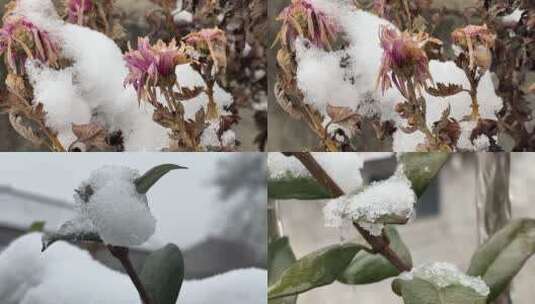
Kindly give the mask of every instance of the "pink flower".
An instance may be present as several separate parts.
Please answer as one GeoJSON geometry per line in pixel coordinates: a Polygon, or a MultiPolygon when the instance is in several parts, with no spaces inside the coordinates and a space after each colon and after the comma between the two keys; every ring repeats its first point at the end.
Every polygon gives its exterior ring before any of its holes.
{"type": "Polygon", "coordinates": [[[227,54],[226,52],[227,40],[225,32],[217,28],[213,28],[209,29],[203,29],[199,31],[188,34],[183,40],[186,44],[190,45],[200,52],[210,56],[217,68],[221,69],[225,69],[227,62],[227,54]]]}
{"type": "Polygon", "coordinates": [[[6,65],[16,73],[24,71],[24,65],[27,58],[38,60],[49,65],[55,64],[58,59],[58,48],[57,43],[52,40],[48,32],[39,28],[30,21],[24,17],[16,16],[11,16],[4,19],[4,24],[0,31],[0,54],[6,54],[6,65]]]}
{"type": "Polygon", "coordinates": [[[72,23],[76,23],[80,25],[83,24],[84,16],[90,12],[94,9],[94,5],[93,0],[67,0],[66,6],[68,13],[68,21],[72,23]]]}
{"type": "Polygon", "coordinates": [[[432,79],[428,66],[428,58],[422,47],[423,40],[418,37],[414,37],[406,32],[399,34],[395,29],[385,26],[381,26],[379,35],[381,46],[384,51],[380,68],[378,82],[383,92],[391,87],[391,82],[393,82],[401,93],[407,97],[407,85],[414,86],[415,89],[419,89],[425,86],[427,81],[432,79]]]}
{"type": "Polygon", "coordinates": [[[292,3],[281,12],[277,19],[283,22],[281,29],[277,38],[285,46],[292,45],[293,41],[299,36],[306,38],[313,42],[317,47],[331,47],[331,42],[336,39],[335,35],[340,29],[333,19],[328,16],[317,8],[308,0],[292,0],[292,3]]]}
{"type": "Polygon", "coordinates": [[[451,36],[454,43],[465,49],[468,53],[469,61],[469,68],[473,69],[477,66],[485,70],[486,70],[490,67],[492,56],[490,49],[494,47],[495,43],[496,35],[489,30],[485,24],[484,26],[469,25],[463,28],[456,29],[451,36]]]}
{"type": "Polygon", "coordinates": [[[170,85],[174,84],[175,78],[175,69],[177,65],[186,63],[189,61],[186,56],[177,46],[175,39],[167,44],[160,40],[153,46],[151,46],[148,38],[138,38],[138,45],[135,51],[129,45],[129,50],[124,56],[129,72],[128,76],[125,80],[124,85],[132,85],[138,93],[138,97],[141,98],[147,86],[170,85]]]}

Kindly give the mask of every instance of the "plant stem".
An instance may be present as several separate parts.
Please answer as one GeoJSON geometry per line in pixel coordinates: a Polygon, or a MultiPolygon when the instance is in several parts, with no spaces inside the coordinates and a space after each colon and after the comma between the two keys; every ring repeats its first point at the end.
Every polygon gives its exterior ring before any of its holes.
{"type": "Polygon", "coordinates": [[[109,245],[107,247],[112,255],[118,259],[129,276],[138,291],[143,304],[153,304],[152,300],[151,300],[149,295],[145,289],[131,262],[129,258],[129,249],[125,247],[121,247],[109,245]]]}
{"type": "MultiPolygon", "coordinates": [[[[393,265],[401,272],[410,271],[412,266],[404,262],[389,246],[389,242],[385,235],[377,236],[373,236],[366,230],[361,227],[356,223],[353,223],[354,226],[366,241],[371,245],[373,252],[378,253],[385,257],[393,265]]],[[[296,152],[290,154],[296,157],[305,167],[319,183],[326,187],[333,197],[343,196],[345,194],[342,190],[319,164],[309,152],[296,152]]]]}

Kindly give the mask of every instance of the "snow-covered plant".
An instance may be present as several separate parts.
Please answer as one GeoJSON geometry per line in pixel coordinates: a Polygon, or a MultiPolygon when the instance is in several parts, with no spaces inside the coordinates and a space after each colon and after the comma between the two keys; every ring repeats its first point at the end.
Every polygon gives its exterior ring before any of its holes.
{"type": "Polygon", "coordinates": [[[323,210],[326,227],[353,227],[367,244],[361,244],[345,240],[318,250],[296,259],[288,238],[283,235],[276,222],[268,221],[270,239],[268,251],[269,286],[268,293],[269,303],[295,303],[298,295],[312,289],[338,282],[349,285],[369,284],[393,277],[392,290],[407,304],[447,304],[481,304],[492,303],[501,295],[507,292],[509,284],[525,263],[535,252],[535,220],[526,218],[510,220],[488,238],[473,254],[469,268],[464,272],[454,265],[444,262],[426,263],[414,266],[410,250],[404,243],[395,226],[409,223],[416,214],[414,208],[417,201],[448,159],[449,154],[440,152],[399,154],[397,158],[398,168],[390,178],[363,186],[360,174],[362,163],[357,153],[312,153],[300,152],[284,154],[270,153],[268,160],[268,195],[271,200],[306,200],[329,199],[323,210]],[[351,177],[352,187],[342,186],[351,177]],[[343,161],[331,161],[341,154],[343,161]]]}
{"type": "MultiPolygon", "coordinates": [[[[46,145],[52,151],[134,151],[142,150],[159,151],[232,151],[237,149],[239,141],[232,127],[239,122],[238,106],[249,104],[254,98],[250,94],[239,101],[231,86],[237,86],[236,80],[227,72],[237,48],[225,29],[214,27],[190,27],[187,33],[180,32],[177,26],[167,28],[169,36],[158,39],[152,34],[138,39],[136,44],[123,51],[119,48],[124,44],[124,31],[120,25],[116,3],[111,0],[67,0],[57,7],[49,0],[13,0],[7,6],[0,32],[0,52],[7,66],[6,87],[0,106],[2,111],[8,113],[13,128],[25,138],[38,145],[46,145]]],[[[164,10],[171,13],[167,3],[164,10]]]]}
{"type": "Polygon", "coordinates": [[[172,304],[176,302],[183,278],[183,260],[179,249],[175,245],[169,244],[154,253],[146,260],[141,276],[137,274],[129,258],[129,248],[145,243],[155,232],[156,221],[150,211],[148,199],[146,193],[162,176],[175,169],[187,169],[170,163],[154,167],[141,176],[136,170],[127,167],[113,166],[105,166],[93,172],[89,178],[81,183],[74,196],[77,207],[77,217],[63,224],[57,232],[43,236],[43,252],[57,241],[82,242],[95,242],[103,244],[108,248],[111,254],[119,260],[138,291],[143,304],[167,303],[172,304]]]}
{"type": "Polygon", "coordinates": [[[225,69],[212,76],[220,86],[232,95],[234,102],[229,112],[235,114],[239,108],[251,108],[254,112],[254,120],[260,132],[255,138],[255,142],[260,150],[264,150],[267,139],[267,70],[266,47],[268,27],[267,1],[255,0],[244,2],[240,0],[219,1],[163,0],[152,0],[163,8],[148,13],[152,28],[151,37],[168,40],[177,37],[190,36],[190,42],[197,41],[203,43],[208,43],[201,35],[219,34],[214,29],[219,29],[225,32],[226,48],[226,57],[222,57],[221,43],[213,39],[202,52],[203,45],[198,45],[200,55],[205,55],[207,50],[215,56],[215,65],[226,65],[225,69]]]}
{"type": "MultiPolygon", "coordinates": [[[[499,77],[498,81],[492,79],[503,59],[494,58],[499,54],[499,46],[507,47],[499,34],[501,17],[489,15],[488,1],[480,1],[481,5],[461,27],[450,30],[450,37],[432,37],[441,13],[432,7],[429,1],[377,0],[369,5],[356,1],[301,0],[292,2],[277,16],[282,26],[275,42],[281,46],[277,52],[278,74],[274,88],[277,102],[292,118],[304,121],[321,142],[319,150],[332,151],[353,151],[365,149],[366,143],[377,141],[392,142],[393,151],[490,151],[512,149],[522,141],[526,141],[531,127],[524,127],[531,110],[525,107],[513,117],[511,108],[519,108],[517,100],[508,101],[499,90],[508,90],[517,99],[524,95],[525,77],[506,88],[502,86],[512,80],[499,77]],[[502,135],[510,133],[517,143],[512,145],[502,135]],[[517,123],[521,114],[526,120],[517,123]]],[[[508,65],[509,73],[525,73],[533,68],[530,62],[532,50],[526,46],[532,38],[527,24],[529,5],[519,0],[517,16],[527,16],[514,21],[525,30],[517,35],[524,35],[522,59],[527,65],[508,65]]]]}

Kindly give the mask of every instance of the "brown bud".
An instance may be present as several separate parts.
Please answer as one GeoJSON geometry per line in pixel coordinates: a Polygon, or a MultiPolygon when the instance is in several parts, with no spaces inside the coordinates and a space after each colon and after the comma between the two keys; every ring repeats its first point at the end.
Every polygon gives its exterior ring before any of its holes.
{"type": "Polygon", "coordinates": [[[482,45],[480,45],[475,48],[474,54],[475,64],[479,67],[484,71],[488,70],[490,67],[492,63],[492,54],[489,48],[486,47],[482,45]]]}

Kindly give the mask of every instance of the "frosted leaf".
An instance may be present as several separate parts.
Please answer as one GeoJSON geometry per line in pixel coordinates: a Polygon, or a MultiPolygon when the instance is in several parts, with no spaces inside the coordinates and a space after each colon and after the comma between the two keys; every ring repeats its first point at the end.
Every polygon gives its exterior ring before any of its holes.
{"type": "MultiPolygon", "coordinates": [[[[344,153],[314,152],[311,153],[314,158],[325,171],[345,193],[349,193],[359,189],[362,185],[362,177],[360,171],[363,165],[363,160],[359,153],[354,153],[350,152],[344,153]]],[[[279,179],[287,177],[309,177],[311,173],[294,157],[287,157],[280,153],[269,153],[268,158],[268,168],[269,178],[274,179],[279,179]]]]}
{"type": "Polygon", "coordinates": [[[92,172],[88,180],[82,183],[74,197],[78,205],[80,216],[91,221],[104,243],[119,246],[135,246],[140,245],[149,239],[154,234],[156,221],[150,212],[146,195],[138,193],[133,182],[139,175],[138,171],[126,167],[116,166],[105,166],[92,172]]]}
{"type": "Polygon", "coordinates": [[[269,153],[267,161],[269,178],[274,179],[281,179],[287,177],[307,177],[311,175],[306,168],[294,157],[288,157],[280,153],[269,153]]]}
{"type": "Polygon", "coordinates": [[[462,272],[454,265],[443,262],[436,262],[432,263],[425,263],[414,268],[409,272],[404,272],[398,277],[403,280],[410,280],[417,278],[428,281],[440,288],[444,288],[450,286],[459,285],[473,289],[474,291],[483,296],[487,296],[490,292],[489,288],[483,280],[479,277],[472,277],[462,272]]]}
{"type": "Polygon", "coordinates": [[[323,209],[325,220],[325,225],[331,227],[340,227],[344,222],[351,221],[358,223],[358,225],[368,231],[373,235],[380,235],[385,223],[398,224],[406,223],[410,218],[414,216],[414,205],[416,201],[416,195],[412,189],[411,183],[402,171],[401,166],[394,175],[386,180],[373,183],[362,191],[354,195],[348,195],[330,201],[323,209]]]}

